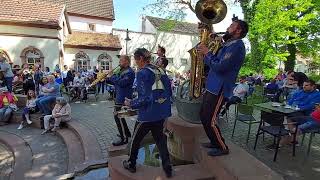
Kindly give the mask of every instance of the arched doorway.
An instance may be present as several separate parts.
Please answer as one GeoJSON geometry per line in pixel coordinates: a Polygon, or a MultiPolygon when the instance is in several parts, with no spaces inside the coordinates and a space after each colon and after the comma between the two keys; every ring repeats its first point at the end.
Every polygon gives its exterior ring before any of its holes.
{"type": "Polygon", "coordinates": [[[112,60],[111,56],[106,53],[102,53],[104,54],[99,55],[98,59],[99,67],[101,67],[105,70],[111,70],[112,68],[112,60]]]}
{"type": "Polygon", "coordinates": [[[82,51],[78,52],[75,56],[74,63],[74,67],[76,71],[79,71],[81,69],[87,69],[88,67],[89,65],[90,67],[90,59],[89,57],[85,52],[82,51]]]}
{"type": "Polygon", "coordinates": [[[44,67],[44,57],[42,52],[38,49],[32,46],[25,48],[20,55],[22,64],[26,64],[25,63],[29,65],[29,67],[35,67],[33,66],[37,63],[40,63],[42,68],[44,67]]]}

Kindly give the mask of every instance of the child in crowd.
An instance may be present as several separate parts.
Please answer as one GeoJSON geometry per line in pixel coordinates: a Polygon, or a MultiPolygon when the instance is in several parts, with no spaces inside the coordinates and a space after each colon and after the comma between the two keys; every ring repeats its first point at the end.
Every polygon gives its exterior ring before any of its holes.
{"type": "Polygon", "coordinates": [[[29,90],[27,94],[27,99],[26,106],[23,110],[22,117],[23,119],[21,123],[17,129],[19,130],[23,128],[25,123],[29,125],[33,123],[32,122],[30,119],[30,114],[36,113],[38,110],[35,102],[36,100],[36,98],[35,91],[31,90],[29,90]]]}

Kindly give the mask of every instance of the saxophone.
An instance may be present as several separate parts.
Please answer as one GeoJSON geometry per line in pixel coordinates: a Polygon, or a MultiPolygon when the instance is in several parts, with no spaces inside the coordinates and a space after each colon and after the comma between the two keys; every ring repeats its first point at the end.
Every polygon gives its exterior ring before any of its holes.
{"type": "MultiPolygon", "coordinates": [[[[200,43],[206,45],[213,54],[216,54],[220,48],[222,44],[221,38],[211,38],[212,34],[212,25],[219,22],[223,20],[227,12],[227,8],[225,3],[221,0],[199,0],[196,5],[195,11],[197,16],[201,22],[199,25],[200,33],[200,43]]],[[[202,95],[202,91],[204,83],[204,61],[203,63],[204,56],[197,51],[197,46],[192,48],[189,52],[191,57],[190,82],[190,86],[189,93],[190,98],[198,98],[202,95]]]]}

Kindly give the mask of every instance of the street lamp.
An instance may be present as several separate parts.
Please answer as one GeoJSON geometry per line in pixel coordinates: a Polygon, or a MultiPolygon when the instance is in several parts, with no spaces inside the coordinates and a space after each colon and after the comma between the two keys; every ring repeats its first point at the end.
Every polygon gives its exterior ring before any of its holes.
{"type": "Polygon", "coordinates": [[[125,37],[126,45],[126,55],[128,55],[128,50],[127,45],[128,47],[128,41],[132,40],[129,38],[129,31],[127,28],[126,33],[126,39],[125,37]]]}

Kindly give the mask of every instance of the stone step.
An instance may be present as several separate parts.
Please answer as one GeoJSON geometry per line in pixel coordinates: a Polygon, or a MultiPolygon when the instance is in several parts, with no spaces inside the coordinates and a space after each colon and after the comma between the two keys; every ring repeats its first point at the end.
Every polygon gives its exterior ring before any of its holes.
{"type": "Polygon", "coordinates": [[[68,173],[74,172],[75,168],[83,163],[84,163],[84,151],[81,142],[78,137],[72,130],[65,128],[61,129],[60,128],[57,132],[57,135],[61,137],[65,144],[66,144],[68,153],[68,173]]]}
{"type": "MultiPolygon", "coordinates": [[[[65,142],[66,145],[70,147],[70,151],[72,149],[76,149],[80,147],[80,151],[82,151],[84,155],[82,163],[86,163],[91,161],[100,160],[102,159],[102,153],[100,149],[100,147],[96,139],[91,133],[91,132],[84,127],[76,120],[75,120],[70,121],[65,123],[67,127],[60,130],[68,128],[70,132],[65,132],[69,134],[72,136],[69,138],[63,134],[63,130],[60,135],[65,142]],[[69,145],[69,141],[70,142],[75,142],[77,139],[78,143],[75,147],[69,145]],[[72,132],[73,134],[71,135],[71,133],[72,132]]],[[[41,129],[40,121],[40,117],[43,116],[39,113],[34,113],[36,114],[30,114],[30,119],[33,123],[29,126],[41,129]]],[[[22,111],[18,111],[13,113],[13,115],[10,121],[12,123],[21,123],[22,119],[22,111]]],[[[70,170],[74,169],[77,165],[79,161],[83,157],[75,157],[74,158],[72,154],[68,154],[71,155],[71,161],[70,161],[68,170],[70,170]]]]}
{"type": "MultiPolygon", "coordinates": [[[[125,156],[119,156],[110,158],[109,163],[109,169],[111,178],[117,180],[163,180],[167,179],[164,172],[161,167],[154,167],[141,165],[137,165],[137,172],[135,173],[131,173],[123,168],[122,163],[122,161],[128,159],[128,156],[124,155],[125,156]]],[[[205,171],[203,167],[202,167],[198,164],[191,164],[187,165],[175,166],[173,168],[174,172],[173,174],[174,176],[169,180],[214,180],[214,176],[209,172],[205,171]]]]}
{"type": "Polygon", "coordinates": [[[206,169],[206,171],[213,172],[217,180],[258,180],[256,179],[263,180],[284,180],[282,176],[270,169],[270,168],[243,149],[241,147],[237,146],[231,142],[226,142],[230,150],[230,154],[224,156],[212,157],[207,155],[208,149],[203,147],[199,145],[195,153],[195,157],[194,162],[199,163],[202,167],[206,169]]]}
{"type": "Polygon", "coordinates": [[[0,142],[1,142],[7,146],[13,154],[14,158],[14,163],[13,170],[10,176],[10,180],[15,180],[24,179],[25,175],[28,171],[32,169],[32,159],[33,155],[31,150],[26,141],[25,141],[20,137],[11,133],[0,131],[0,142]]]}
{"type": "Polygon", "coordinates": [[[87,129],[78,122],[76,121],[78,120],[72,120],[68,122],[66,122],[67,127],[75,133],[78,137],[79,138],[82,145],[82,147],[84,151],[84,158],[85,162],[88,161],[102,160],[102,153],[100,149],[100,147],[97,140],[93,134],[87,129]]]}
{"type": "MultiPolygon", "coordinates": [[[[39,128],[39,129],[41,128],[40,123],[40,117],[43,116],[39,113],[34,113],[36,114],[30,114],[30,119],[33,123],[32,122],[31,127],[39,128]]],[[[22,121],[22,111],[16,111],[18,112],[14,112],[10,120],[10,123],[19,123],[19,125],[22,121]]]]}

